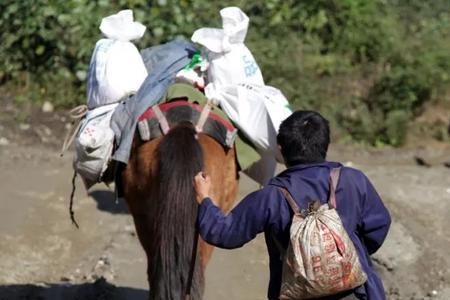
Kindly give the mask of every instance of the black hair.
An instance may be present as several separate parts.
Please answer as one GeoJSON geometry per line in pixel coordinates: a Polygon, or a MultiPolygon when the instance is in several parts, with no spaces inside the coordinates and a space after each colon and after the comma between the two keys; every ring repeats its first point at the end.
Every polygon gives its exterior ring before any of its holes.
{"type": "Polygon", "coordinates": [[[150,217],[149,244],[149,267],[150,299],[154,300],[163,299],[185,299],[187,289],[191,292],[191,299],[201,299],[203,287],[203,276],[200,268],[201,264],[196,262],[193,274],[190,273],[194,246],[197,242],[196,237],[196,231],[198,204],[195,199],[196,195],[193,184],[193,177],[204,168],[203,163],[204,159],[202,147],[196,137],[196,130],[190,122],[181,122],[171,129],[162,139],[156,150],[156,161],[157,165],[153,176],[157,179],[152,182],[152,190],[147,201],[147,212],[150,217]]]}
{"type": "Polygon", "coordinates": [[[277,137],[277,141],[281,148],[281,152],[285,160],[286,166],[292,166],[298,164],[317,163],[325,160],[330,140],[330,135],[329,122],[317,112],[313,111],[304,111],[300,110],[295,112],[281,123],[277,137]]]}

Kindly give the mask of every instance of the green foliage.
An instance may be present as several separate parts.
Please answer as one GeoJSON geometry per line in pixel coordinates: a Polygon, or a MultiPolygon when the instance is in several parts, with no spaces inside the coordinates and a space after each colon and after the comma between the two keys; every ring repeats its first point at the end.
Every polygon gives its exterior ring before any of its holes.
{"type": "Polygon", "coordinates": [[[3,1],[0,5],[0,9],[3,13],[0,20],[1,32],[0,56],[4,58],[4,69],[0,70],[0,81],[10,81],[22,88],[18,92],[31,100],[41,100],[48,97],[57,104],[73,105],[82,99],[83,91],[83,83],[86,78],[87,65],[92,46],[95,41],[99,36],[96,29],[98,21],[97,15],[100,7],[91,1],[55,1],[38,0],[34,1],[3,1]]]}
{"type": "Polygon", "coordinates": [[[398,0],[399,1],[391,1],[392,15],[397,15],[398,29],[397,36],[401,37],[383,57],[379,64],[382,69],[373,73],[376,77],[369,87],[367,95],[363,96],[353,105],[358,107],[359,114],[349,114],[347,110],[354,111],[355,108],[347,104],[344,110],[336,114],[342,125],[355,139],[365,141],[373,145],[388,144],[399,146],[404,142],[408,129],[408,125],[414,118],[422,113],[425,103],[431,100],[444,101],[440,96],[448,90],[450,63],[450,45],[449,41],[450,33],[449,19],[450,15],[450,3],[443,1],[430,2],[398,0]],[[441,10],[446,6],[448,10],[441,10]]]}
{"type": "Polygon", "coordinates": [[[421,108],[424,102],[430,98],[431,90],[427,77],[422,73],[420,68],[414,69],[406,69],[394,68],[396,69],[384,75],[375,83],[371,89],[368,101],[368,104],[371,111],[379,110],[385,115],[392,111],[402,110],[417,113],[417,110],[421,108]]]}
{"type": "Polygon", "coordinates": [[[394,146],[398,146],[402,144],[405,140],[407,127],[407,123],[410,118],[410,116],[408,112],[404,110],[394,110],[387,113],[386,117],[385,134],[380,137],[384,138],[382,142],[388,143],[394,146]]]}
{"type": "Polygon", "coordinates": [[[137,45],[140,49],[167,41],[179,36],[189,39],[194,30],[201,27],[220,27],[219,10],[225,6],[238,5],[249,15],[251,21],[246,42],[261,67],[266,83],[280,88],[296,108],[319,109],[337,126],[342,138],[350,137],[355,140],[375,145],[384,144],[401,145],[409,124],[421,112],[425,103],[431,100],[439,101],[448,90],[450,63],[450,2],[446,0],[423,1],[419,0],[271,0],[264,1],[232,0],[225,4],[221,1],[187,0],[95,0],[62,0],[2,0],[0,4],[0,56],[2,60],[0,67],[0,84],[10,87],[21,101],[39,102],[46,98],[59,106],[72,106],[85,101],[85,83],[90,57],[96,41],[101,37],[99,29],[101,18],[126,8],[133,9],[136,20],[147,26],[147,31],[137,45]]]}

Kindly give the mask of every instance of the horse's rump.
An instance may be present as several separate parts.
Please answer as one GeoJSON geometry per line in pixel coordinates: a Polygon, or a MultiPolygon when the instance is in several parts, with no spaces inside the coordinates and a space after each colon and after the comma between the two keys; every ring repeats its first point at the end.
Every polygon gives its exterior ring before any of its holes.
{"type": "MultiPolygon", "coordinates": [[[[134,218],[139,238],[147,254],[148,260],[148,274],[150,286],[150,299],[179,299],[184,296],[187,287],[193,246],[195,242],[195,230],[198,207],[192,178],[202,169],[210,174],[213,184],[212,197],[218,201],[218,205],[225,211],[229,210],[234,201],[237,190],[237,168],[234,148],[225,148],[210,137],[203,134],[197,134],[192,123],[182,123],[175,126],[164,136],[148,142],[143,142],[135,135],[129,163],[123,173],[124,194],[134,218]]],[[[200,248],[200,256],[197,262],[193,278],[191,299],[200,299],[203,291],[203,269],[211,254],[212,248],[201,241],[200,248]]]]}

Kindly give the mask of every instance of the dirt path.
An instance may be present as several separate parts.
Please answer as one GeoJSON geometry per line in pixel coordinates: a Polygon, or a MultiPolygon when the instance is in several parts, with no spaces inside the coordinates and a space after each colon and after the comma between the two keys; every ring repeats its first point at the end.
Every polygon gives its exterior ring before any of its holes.
{"type": "MultiPolygon", "coordinates": [[[[72,226],[68,214],[68,196],[70,192],[71,166],[71,153],[60,159],[51,139],[44,142],[38,136],[31,140],[14,139],[15,133],[8,130],[8,123],[0,123],[0,251],[0,300],[29,299],[33,300],[112,299],[146,299],[145,256],[138,243],[131,218],[124,203],[115,203],[112,191],[100,186],[87,196],[79,181],[75,205],[76,217],[80,224],[79,231],[72,226]]],[[[392,213],[394,222],[386,243],[373,258],[384,279],[389,299],[450,299],[450,234],[450,170],[440,163],[450,159],[450,147],[435,147],[407,150],[364,151],[340,146],[333,146],[330,152],[330,159],[338,159],[366,172],[376,186],[392,213]],[[420,155],[430,162],[431,167],[417,166],[413,159],[414,155],[420,155]]],[[[232,251],[216,250],[207,271],[207,285],[205,299],[234,300],[265,299],[268,276],[268,260],[262,236],[240,249],[232,251]]],[[[255,184],[244,178],[241,182],[241,196],[256,188],[255,184]]]]}

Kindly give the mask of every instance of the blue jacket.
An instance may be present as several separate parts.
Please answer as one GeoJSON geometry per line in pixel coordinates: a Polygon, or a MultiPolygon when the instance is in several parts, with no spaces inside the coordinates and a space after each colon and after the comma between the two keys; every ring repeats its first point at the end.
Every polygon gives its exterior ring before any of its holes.
{"type": "MultiPolygon", "coordinates": [[[[287,249],[289,241],[289,231],[293,213],[278,187],[286,187],[294,198],[300,209],[306,209],[309,201],[318,199],[323,203],[328,202],[329,182],[329,176],[331,168],[342,167],[341,174],[336,191],[337,210],[345,228],[357,249],[362,266],[369,278],[363,286],[355,289],[354,293],[361,299],[377,300],[385,299],[384,289],[380,278],[373,268],[370,255],[376,252],[382,244],[387,234],[391,221],[390,216],[380,197],[369,180],[361,171],[347,167],[335,162],[323,162],[323,163],[299,165],[291,167],[272,179],[265,187],[246,196],[228,215],[224,215],[222,211],[208,198],[204,199],[199,209],[198,221],[199,231],[202,238],[209,243],[218,247],[230,249],[237,248],[252,240],[259,233],[264,232],[267,247],[270,259],[270,280],[268,290],[268,299],[278,299],[281,285],[282,265],[279,251],[274,241],[273,236],[287,249]]],[[[329,297],[325,299],[333,299],[338,297],[329,297]]]]}
{"type": "Polygon", "coordinates": [[[197,50],[193,44],[180,39],[176,39],[167,43],[148,48],[142,51],[142,56],[147,70],[149,74],[135,95],[131,96],[125,101],[120,103],[112,116],[110,125],[115,134],[115,141],[118,147],[112,157],[115,160],[127,164],[133,139],[135,134],[138,118],[150,107],[156,104],[164,95],[171,84],[174,83],[176,74],[190,62],[193,55],[197,50]]]}

